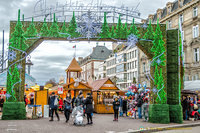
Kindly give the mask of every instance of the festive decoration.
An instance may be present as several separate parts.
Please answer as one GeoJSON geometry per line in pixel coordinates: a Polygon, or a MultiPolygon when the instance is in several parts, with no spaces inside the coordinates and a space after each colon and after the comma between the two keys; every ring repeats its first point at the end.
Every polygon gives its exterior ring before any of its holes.
{"type": "Polygon", "coordinates": [[[137,36],[137,37],[141,37],[140,36],[139,32],[135,24],[134,19],[133,17],[133,21],[128,34],[131,35],[129,34],[133,34],[137,36]]]}
{"type": "Polygon", "coordinates": [[[36,27],[35,29],[34,20],[32,17],[32,22],[31,23],[27,29],[27,31],[25,33],[25,37],[36,37],[38,33],[36,27]]]}
{"type": "Polygon", "coordinates": [[[136,35],[132,34],[128,36],[127,42],[128,46],[135,46],[138,41],[138,39],[136,35]]]}
{"type": "Polygon", "coordinates": [[[128,37],[128,32],[127,23],[125,23],[122,33],[122,38],[125,39],[128,37]]]}
{"type": "Polygon", "coordinates": [[[8,55],[8,60],[12,62],[13,61],[16,59],[16,52],[13,50],[9,50],[8,55]]]}
{"type": "Polygon", "coordinates": [[[121,39],[123,35],[123,26],[121,22],[121,17],[119,16],[118,22],[115,32],[115,38],[121,39]]]}
{"type": "Polygon", "coordinates": [[[166,59],[165,54],[162,54],[166,51],[164,45],[165,42],[163,40],[162,33],[160,29],[159,23],[157,21],[157,26],[155,34],[153,44],[153,48],[152,46],[151,50],[154,54],[154,55],[153,59],[157,58],[157,60],[154,60],[151,65],[153,66],[157,65],[161,66],[165,66],[166,65],[165,61],[166,59]]]}
{"type": "Polygon", "coordinates": [[[115,33],[115,26],[112,26],[111,33],[111,38],[115,38],[116,34],[115,33]]]}
{"type": "Polygon", "coordinates": [[[109,29],[106,18],[106,12],[104,12],[104,22],[102,26],[102,29],[100,34],[101,38],[110,38],[110,33],[109,29]]]}
{"type": "MultiPolygon", "coordinates": [[[[101,32],[100,24],[95,23],[95,20],[92,18],[90,10],[87,14],[88,15],[83,16],[83,18],[82,23],[78,26],[77,31],[78,32],[84,37],[88,39],[89,41],[90,39],[91,38],[96,38],[97,36],[97,34],[101,33],[101,32]]],[[[101,36],[103,37],[103,36],[107,38],[108,37],[106,34],[107,31],[101,31],[104,32],[105,34],[104,36],[102,32],[101,36]]],[[[106,27],[104,27],[104,30],[106,30],[106,27]]],[[[107,24],[103,25],[106,26],[106,25],[107,24]]]]}
{"type": "Polygon", "coordinates": [[[25,41],[26,40],[24,36],[24,32],[22,28],[23,26],[20,20],[20,9],[18,12],[18,19],[17,23],[15,27],[15,31],[11,34],[10,45],[11,46],[24,51],[28,48],[27,47],[25,41]]]}
{"type": "Polygon", "coordinates": [[[41,36],[43,37],[47,37],[49,34],[49,30],[46,22],[46,18],[45,17],[43,25],[40,32],[41,32],[41,36]]]}
{"type": "Polygon", "coordinates": [[[59,37],[60,36],[59,31],[59,26],[57,24],[55,14],[54,12],[54,20],[50,28],[49,35],[49,37],[59,37]]]}
{"type": "Polygon", "coordinates": [[[159,74],[157,66],[155,66],[154,79],[154,86],[157,87],[159,79],[159,74]]]}
{"type": "Polygon", "coordinates": [[[154,33],[153,28],[151,24],[151,20],[150,19],[149,25],[147,29],[147,31],[144,36],[143,38],[149,40],[153,40],[154,38],[154,33]]]}
{"type": "Polygon", "coordinates": [[[77,29],[77,25],[74,11],[73,14],[73,16],[69,24],[68,31],[68,32],[71,36],[72,37],[78,37],[79,35],[79,33],[75,30],[77,29]]]}
{"type": "Polygon", "coordinates": [[[156,101],[158,104],[166,104],[167,98],[166,99],[166,94],[164,90],[164,82],[162,72],[162,68],[160,68],[160,72],[159,79],[157,85],[157,90],[158,88],[156,101]]]}
{"type": "Polygon", "coordinates": [[[65,20],[64,22],[62,28],[60,32],[62,33],[60,33],[61,35],[59,36],[64,37],[68,37],[66,25],[65,27],[65,20]]]}

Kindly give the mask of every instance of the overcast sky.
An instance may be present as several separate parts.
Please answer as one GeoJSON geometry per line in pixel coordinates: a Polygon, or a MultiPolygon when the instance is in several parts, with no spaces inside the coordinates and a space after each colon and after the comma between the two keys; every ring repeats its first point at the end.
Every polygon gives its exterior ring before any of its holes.
{"type": "MultiPolygon", "coordinates": [[[[74,43],[53,41],[45,41],[38,47],[34,51],[31,55],[31,59],[34,65],[32,66],[31,73],[32,76],[37,79],[38,84],[42,84],[51,78],[55,78],[58,81],[61,75],[65,76],[65,70],[69,64],[73,57],[74,53],[73,45],[77,44],[77,57],[82,56],[84,57],[88,55],[92,52],[92,47],[96,46],[96,42],[84,42],[74,43]]],[[[21,9],[21,14],[25,14],[25,18],[33,15],[34,6],[38,0],[0,0],[0,51],[2,48],[2,30],[5,30],[5,43],[8,44],[9,32],[9,24],[10,20],[17,20],[18,9],[21,9]]],[[[110,1],[106,0],[102,0],[102,4],[110,5],[119,7],[123,4],[126,8],[126,6],[130,8],[135,7],[139,3],[138,9],[141,13],[141,17],[145,19],[150,14],[154,14],[158,8],[162,8],[165,7],[166,3],[175,0],[114,0],[110,1]]],[[[70,0],[50,0],[46,0],[48,5],[55,5],[57,1],[61,4],[63,4],[67,1],[69,4],[70,0]]],[[[79,0],[86,5],[91,1],[89,0],[79,0]]],[[[111,50],[111,41],[105,44],[111,50]]],[[[100,41],[99,45],[103,45],[104,43],[100,41]]],[[[76,3],[77,0],[71,0],[72,2],[76,3]]],[[[98,0],[93,0],[94,2],[98,0]]]]}

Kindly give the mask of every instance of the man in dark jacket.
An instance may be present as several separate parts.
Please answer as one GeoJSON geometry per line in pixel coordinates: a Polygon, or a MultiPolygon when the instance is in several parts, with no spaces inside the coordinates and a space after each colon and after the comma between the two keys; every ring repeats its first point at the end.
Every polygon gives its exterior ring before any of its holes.
{"type": "Polygon", "coordinates": [[[4,99],[1,95],[0,97],[0,112],[4,111],[3,110],[4,99]]]}
{"type": "Polygon", "coordinates": [[[113,104],[114,116],[114,120],[112,121],[118,121],[118,114],[120,103],[117,97],[115,97],[114,100],[113,104]]]}
{"type": "Polygon", "coordinates": [[[87,119],[88,123],[86,124],[93,124],[92,120],[93,106],[93,99],[90,93],[89,94],[88,92],[87,97],[85,101],[86,109],[85,111],[87,115],[87,119]]]}
{"type": "Polygon", "coordinates": [[[138,113],[139,119],[142,119],[142,110],[141,109],[143,102],[141,95],[139,95],[137,102],[138,113]]]}
{"type": "Polygon", "coordinates": [[[55,96],[55,92],[52,92],[52,95],[50,99],[50,104],[49,105],[51,112],[51,117],[50,121],[53,121],[53,117],[54,111],[58,119],[59,122],[60,120],[58,113],[57,114],[58,104],[57,106],[59,99],[58,100],[57,96],[55,96]],[[57,102],[54,101],[57,100],[57,102]]]}
{"type": "Polygon", "coordinates": [[[183,109],[183,119],[186,120],[188,119],[188,111],[189,107],[188,98],[184,96],[183,97],[182,105],[183,109]]]}
{"type": "Polygon", "coordinates": [[[127,115],[127,98],[124,98],[123,103],[123,115],[125,112],[126,117],[127,115]]]}
{"type": "Polygon", "coordinates": [[[71,101],[72,103],[71,95],[68,93],[66,97],[66,99],[64,99],[64,103],[65,107],[64,105],[65,108],[64,113],[65,111],[66,122],[68,122],[70,116],[71,108],[71,101]]]}

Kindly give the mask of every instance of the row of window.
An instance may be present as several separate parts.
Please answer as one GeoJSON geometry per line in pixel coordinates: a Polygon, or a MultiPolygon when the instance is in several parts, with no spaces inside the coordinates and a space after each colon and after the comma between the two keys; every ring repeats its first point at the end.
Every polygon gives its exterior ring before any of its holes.
{"type": "MultiPolygon", "coordinates": [[[[194,81],[195,80],[199,80],[199,75],[197,74],[195,75],[193,75],[191,80],[194,81]]],[[[190,81],[189,76],[184,76],[184,80],[187,81],[189,81],[189,79],[190,81]]]]}
{"type": "Polygon", "coordinates": [[[129,80],[133,80],[133,77],[137,78],[137,71],[133,72],[127,73],[127,79],[129,80]]]}
{"type": "Polygon", "coordinates": [[[111,66],[116,64],[116,59],[115,58],[109,61],[107,61],[107,67],[111,66]]]}
{"type": "Polygon", "coordinates": [[[129,70],[137,68],[137,61],[134,61],[127,63],[127,70],[129,70]]]}
{"type": "Polygon", "coordinates": [[[107,70],[107,75],[115,74],[116,72],[116,68],[115,67],[107,70]]]}
{"type": "Polygon", "coordinates": [[[133,50],[135,51],[132,51],[126,54],[127,56],[127,60],[134,58],[138,57],[137,56],[137,50],[133,50]]]}

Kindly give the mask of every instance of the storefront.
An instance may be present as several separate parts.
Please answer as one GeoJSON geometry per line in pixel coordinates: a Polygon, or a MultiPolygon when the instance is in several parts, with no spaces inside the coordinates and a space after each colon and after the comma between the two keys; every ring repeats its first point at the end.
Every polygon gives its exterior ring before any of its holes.
{"type": "Polygon", "coordinates": [[[120,91],[109,78],[107,78],[105,79],[97,80],[91,83],[90,85],[93,89],[94,106],[94,111],[97,113],[111,113],[115,112],[113,110],[112,102],[113,104],[113,97],[119,95],[120,91]]]}

